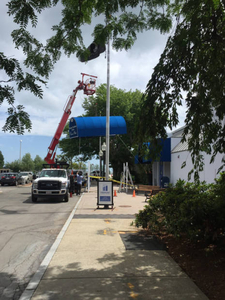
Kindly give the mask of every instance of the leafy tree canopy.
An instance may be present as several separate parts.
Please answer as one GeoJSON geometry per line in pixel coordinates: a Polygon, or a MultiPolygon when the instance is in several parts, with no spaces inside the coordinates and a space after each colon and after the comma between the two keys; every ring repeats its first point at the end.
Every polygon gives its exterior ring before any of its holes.
{"type": "MultiPolygon", "coordinates": [[[[121,136],[117,135],[113,137],[110,137],[110,163],[116,177],[120,176],[124,162],[128,162],[130,167],[134,166],[134,155],[136,154],[137,144],[135,130],[136,122],[140,121],[136,118],[136,114],[140,111],[140,103],[142,98],[142,94],[139,90],[126,92],[111,85],[110,92],[110,116],[123,116],[127,125],[127,134],[121,136]]],[[[85,161],[96,155],[99,156],[99,137],[90,138],[70,139],[68,129],[68,123],[63,133],[67,134],[67,138],[62,139],[59,144],[59,146],[62,152],[62,156],[68,160],[82,153],[82,160],[85,161]]],[[[106,116],[106,102],[107,88],[105,83],[96,88],[95,96],[90,96],[89,98],[85,98],[83,105],[85,112],[84,116],[106,116]]],[[[104,137],[102,137],[102,144],[104,140],[104,137]]]]}
{"type": "Polygon", "coordinates": [[[16,160],[10,163],[7,162],[5,165],[5,167],[13,171],[13,172],[17,172],[25,170],[24,171],[26,170],[24,168],[23,170],[22,163],[20,160],[16,160]]]}
{"type": "Polygon", "coordinates": [[[29,171],[34,169],[34,163],[31,157],[30,153],[28,153],[24,155],[22,159],[22,163],[24,168],[25,168],[25,170],[29,171]]]}
{"type": "Polygon", "coordinates": [[[0,67],[5,73],[5,78],[0,87],[0,104],[6,99],[10,105],[9,116],[3,129],[23,133],[25,129],[30,129],[29,116],[25,114],[23,107],[14,108],[14,87],[10,83],[15,82],[17,90],[26,89],[41,97],[42,93],[40,84],[44,84],[52,70],[55,62],[59,61],[62,52],[69,56],[75,53],[79,57],[83,55],[88,58],[88,51],[85,47],[82,34],[82,26],[91,23],[93,17],[102,16],[102,21],[93,28],[93,40],[100,44],[105,44],[108,37],[111,37],[113,47],[118,50],[131,48],[139,32],[151,29],[156,29],[163,33],[168,31],[172,25],[172,17],[174,22],[174,33],[169,39],[159,62],[155,68],[151,79],[148,84],[142,110],[139,135],[145,141],[155,138],[158,134],[162,137],[166,136],[166,127],[172,128],[179,123],[178,108],[185,102],[187,109],[187,113],[185,121],[184,140],[188,139],[189,147],[191,151],[195,169],[199,172],[203,166],[201,151],[205,151],[212,154],[212,160],[218,152],[224,153],[225,147],[224,137],[225,131],[223,120],[225,111],[224,90],[224,71],[225,13],[224,0],[142,0],[114,0],[110,1],[100,0],[94,1],[62,0],[62,19],[52,29],[55,34],[44,43],[40,43],[27,29],[29,24],[34,27],[38,25],[38,16],[43,10],[59,4],[60,0],[39,0],[35,1],[11,0],[8,4],[8,13],[20,27],[12,32],[12,37],[16,47],[23,50],[25,57],[24,66],[31,70],[31,74],[23,73],[17,60],[12,61],[2,53],[0,57],[0,67]],[[34,72],[37,77],[31,76],[34,72]]]}
{"type": "Polygon", "coordinates": [[[34,170],[37,171],[41,171],[43,167],[43,164],[46,164],[45,160],[43,159],[38,155],[37,154],[33,161],[34,165],[34,170]]]}
{"type": "Polygon", "coordinates": [[[0,152],[0,168],[3,168],[4,164],[4,157],[1,151],[0,152]]]}
{"type": "Polygon", "coordinates": [[[46,163],[43,158],[42,160],[39,155],[36,155],[35,159],[33,161],[30,154],[31,153],[26,153],[22,158],[22,160],[16,160],[10,163],[8,161],[5,165],[5,167],[15,172],[24,171],[38,171],[42,170],[43,167],[44,166],[42,165],[46,163]]]}
{"type": "Polygon", "coordinates": [[[188,141],[189,149],[191,152],[194,168],[189,175],[195,170],[195,179],[198,179],[198,172],[202,170],[204,163],[201,151],[205,152],[212,155],[212,162],[217,153],[225,153],[225,73],[224,68],[225,54],[224,50],[225,42],[225,9],[223,1],[211,0],[174,1],[180,4],[179,11],[177,17],[177,23],[174,35],[170,37],[158,63],[155,68],[147,87],[145,96],[142,107],[140,120],[139,135],[142,141],[154,140],[158,135],[166,139],[166,127],[172,128],[179,124],[179,107],[185,104],[187,108],[183,141],[188,141]]]}
{"type": "Polygon", "coordinates": [[[22,49],[25,56],[23,64],[29,71],[29,73],[24,72],[18,60],[7,57],[7,54],[0,52],[0,68],[4,74],[4,80],[0,81],[0,105],[5,101],[9,103],[8,116],[3,131],[16,132],[19,134],[23,134],[25,130],[31,130],[32,125],[29,116],[25,111],[22,105],[14,107],[15,97],[15,91],[27,90],[31,92],[36,96],[42,98],[42,85],[45,84],[56,62],[60,59],[61,53],[64,53],[69,56],[75,53],[79,57],[88,57],[90,51],[85,48],[82,32],[82,27],[86,24],[90,24],[94,17],[102,16],[102,23],[97,24],[93,29],[93,40],[99,44],[104,45],[108,37],[111,37],[113,47],[118,50],[131,48],[137,36],[137,33],[145,30],[156,29],[163,33],[168,31],[171,27],[171,11],[173,9],[168,0],[141,1],[133,0],[112,0],[108,1],[102,0],[93,1],[73,0],[37,0],[33,1],[23,0],[12,0],[7,3],[9,16],[12,16],[14,21],[19,27],[12,32],[12,38],[17,49],[22,49]],[[56,25],[52,27],[53,35],[44,43],[39,42],[31,33],[30,28],[38,26],[38,16],[46,9],[52,8],[58,4],[62,7],[61,15],[62,19],[56,25]]]}

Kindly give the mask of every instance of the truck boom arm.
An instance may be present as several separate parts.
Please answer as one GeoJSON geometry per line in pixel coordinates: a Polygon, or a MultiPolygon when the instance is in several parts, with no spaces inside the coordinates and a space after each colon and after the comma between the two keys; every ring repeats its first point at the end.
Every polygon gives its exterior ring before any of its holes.
{"type": "MultiPolygon", "coordinates": [[[[92,95],[95,91],[95,79],[91,79],[85,83],[84,84],[83,79],[85,75],[89,76],[89,75],[82,73],[82,81],[79,80],[78,83],[79,83],[75,90],[73,90],[73,94],[69,97],[66,103],[64,108],[64,112],[62,117],[55,134],[48,149],[49,149],[46,158],[45,156],[45,161],[49,164],[55,164],[56,147],[58,144],[63,131],[70,114],[71,114],[71,110],[76,97],[77,91],[80,90],[84,90],[84,93],[88,95],[92,95]]],[[[90,76],[92,77],[97,78],[96,76],[90,76]]]]}

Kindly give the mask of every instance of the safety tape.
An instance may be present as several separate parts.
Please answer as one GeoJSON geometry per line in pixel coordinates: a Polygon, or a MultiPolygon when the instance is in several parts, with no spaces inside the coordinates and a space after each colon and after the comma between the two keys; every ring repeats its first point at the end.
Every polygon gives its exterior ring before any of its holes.
{"type": "MultiPolygon", "coordinates": [[[[105,177],[97,176],[88,176],[91,178],[101,179],[101,178],[105,179],[105,177]]],[[[122,182],[109,178],[109,180],[115,182],[115,183],[119,183],[119,184],[122,182]]],[[[127,184],[124,182],[121,183],[128,186],[133,186],[135,185],[128,184],[127,182],[127,184]]]]}

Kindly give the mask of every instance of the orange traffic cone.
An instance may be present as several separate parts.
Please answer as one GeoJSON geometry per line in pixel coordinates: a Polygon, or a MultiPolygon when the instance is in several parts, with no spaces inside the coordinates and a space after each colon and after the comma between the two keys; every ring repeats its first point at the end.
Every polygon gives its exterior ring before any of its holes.
{"type": "Polygon", "coordinates": [[[133,197],[136,197],[135,192],[135,190],[133,190],[133,197]]]}
{"type": "Polygon", "coordinates": [[[117,197],[117,193],[115,189],[114,192],[114,197],[117,197]]]}

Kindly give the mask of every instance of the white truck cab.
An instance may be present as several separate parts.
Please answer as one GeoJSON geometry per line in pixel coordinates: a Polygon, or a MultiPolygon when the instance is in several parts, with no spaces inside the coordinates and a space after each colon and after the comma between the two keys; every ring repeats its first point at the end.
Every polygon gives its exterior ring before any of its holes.
{"type": "Polygon", "coordinates": [[[37,202],[38,197],[39,198],[48,198],[61,199],[68,203],[69,199],[69,183],[67,171],[66,169],[58,168],[50,168],[46,169],[43,169],[38,177],[34,180],[33,181],[31,193],[32,199],[33,202],[37,202]]]}

